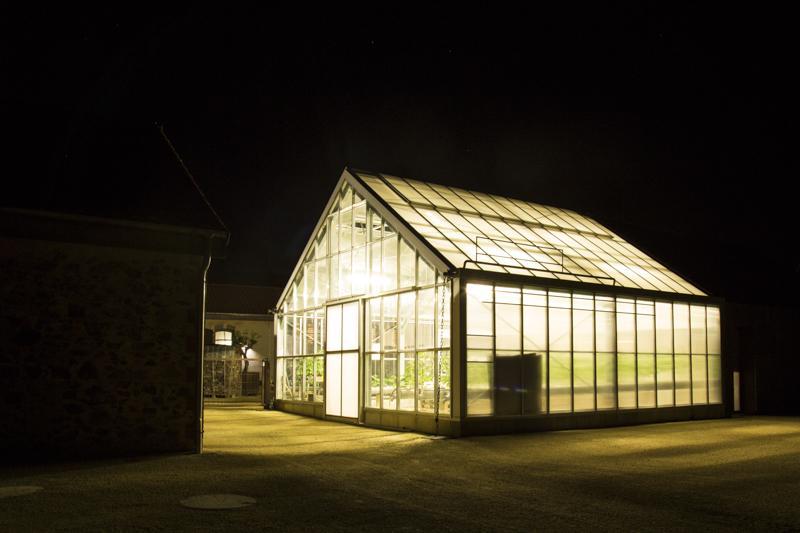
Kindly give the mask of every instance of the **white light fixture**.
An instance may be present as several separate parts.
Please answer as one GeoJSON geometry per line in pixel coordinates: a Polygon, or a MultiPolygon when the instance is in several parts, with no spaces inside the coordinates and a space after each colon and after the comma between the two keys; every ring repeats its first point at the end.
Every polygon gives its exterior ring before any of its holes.
{"type": "Polygon", "coordinates": [[[215,345],[232,346],[232,332],[230,331],[221,330],[214,333],[214,341],[215,345]]]}

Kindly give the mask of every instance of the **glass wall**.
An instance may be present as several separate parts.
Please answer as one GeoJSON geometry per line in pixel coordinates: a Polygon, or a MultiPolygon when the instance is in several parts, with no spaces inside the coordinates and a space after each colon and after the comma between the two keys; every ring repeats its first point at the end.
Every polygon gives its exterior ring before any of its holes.
{"type": "Polygon", "coordinates": [[[710,305],[676,303],[645,298],[626,298],[594,293],[496,284],[468,283],[467,288],[467,413],[471,416],[583,412],[608,409],[638,409],[721,402],[720,308],[710,305]]]}
{"type": "Polygon", "coordinates": [[[277,399],[322,402],[325,393],[322,355],[325,349],[325,306],[329,301],[364,297],[364,338],[365,406],[391,410],[433,412],[436,383],[441,382],[440,407],[441,413],[450,412],[450,295],[443,278],[375,211],[346,184],[338,194],[328,215],[290,286],[276,323],[278,342],[277,399]]]}
{"type": "Polygon", "coordinates": [[[436,385],[440,383],[439,398],[439,411],[443,414],[450,414],[450,297],[449,288],[442,284],[429,286],[403,292],[369,299],[366,303],[367,329],[367,343],[365,347],[365,380],[366,386],[364,402],[365,407],[388,410],[433,412],[436,404],[436,385]]]}

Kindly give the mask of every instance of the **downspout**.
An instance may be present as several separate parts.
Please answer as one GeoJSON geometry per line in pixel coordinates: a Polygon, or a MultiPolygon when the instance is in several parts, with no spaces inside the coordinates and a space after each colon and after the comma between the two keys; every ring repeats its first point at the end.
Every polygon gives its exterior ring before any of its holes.
{"type": "Polygon", "coordinates": [[[198,414],[196,432],[196,444],[195,453],[202,453],[203,447],[204,419],[204,400],[203,381],[205,342],[205,317],[206,301],[207,273],[211,263],[213,235],[208,238],[207,250],[203,260],[203,264],[201,280],[201,293],[199,315],[199,355],[196,388],[196,406],[198,414]]]}

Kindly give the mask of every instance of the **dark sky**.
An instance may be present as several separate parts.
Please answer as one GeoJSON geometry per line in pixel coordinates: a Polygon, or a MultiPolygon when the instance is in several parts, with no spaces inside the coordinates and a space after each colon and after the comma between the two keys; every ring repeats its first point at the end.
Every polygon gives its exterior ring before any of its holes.
{"type": "Polygon", "coordinates": [[[227,260],[212,265],[211,281],[283,285],[345,164],[576,209],[596,218],[716,295],[754,301],[781,301],[797,291],[800,268],[795,182],[796,40],[788,12],[698,8],[667,2],[596,8],[573,4],[560,11],[510,8],[500,11],[389,6],[349,12],[304,10],[197,8],[191,10],[26,12],[9,15],[4,23],[2,108],[9,173],[4,205],[211,227],[215,223],[159,135],[155,124],[162,125],[233,234],[227,260]]]}

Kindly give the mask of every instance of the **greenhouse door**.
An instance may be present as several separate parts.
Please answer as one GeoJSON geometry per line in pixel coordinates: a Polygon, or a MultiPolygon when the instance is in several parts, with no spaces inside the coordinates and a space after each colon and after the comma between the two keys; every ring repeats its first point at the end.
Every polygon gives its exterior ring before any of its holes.
{"type": "Polygon", "coordinates": [[[326,311],[327,321],[325,386],[325,415],[353,418],[358,418],[359,385],[359,372],[358,368],[359,354],[359,302],[355,301],[350,303],[328,306],[326,311]]]}

